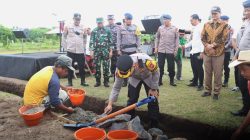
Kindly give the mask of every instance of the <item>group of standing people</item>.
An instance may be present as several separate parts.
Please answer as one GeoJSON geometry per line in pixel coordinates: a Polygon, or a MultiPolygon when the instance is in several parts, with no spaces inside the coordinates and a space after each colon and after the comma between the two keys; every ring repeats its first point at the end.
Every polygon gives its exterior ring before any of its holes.
{"type": "MultiPolygon", "coordinates": [[[[96,83],[93,87],[99,87],[101,84],[101,67],[103,67],[103,75],[104,81],[103,83],[105,87],[109,87],[110,72],[113,77],[115,77],[116,66],[116,62],[119,55],[123,55],[125,54],[130,55],[136,53],[141,43],[140,38],[141,33],[138,27],[132,23],[133,15],[127,12],[124,16],[124,22],[121,26],[121,23],[115,23],[114,15],[107,15],[108,25],[104,26],[104,18],[100,17],[96,19],[97,27],[90,32],[90,28],[85,28],[80,24],[81,18],[81,14],[75,13],[73,19],[74,23],[70,25],[65,27],[62,38],[62,45],[67,52],[67,56],[73,59],[73,66],[77,67],[76,66],[76,62],[79,69],[79,73],[81,80],[81,85],[88,86],[85,80],[85,76],[84,67],[85,63],[84,54],[84,50],[87,44],[87,36],[90,35],[90,42],[89,44],[90,54],[94,61],[96,71],[95,73],[96,83]]],[[[70,72],[68,78],[68,85],[71,86],[73,85],[72,79],[73,75],[73,72],[70,72]]],[[[123,87],[127,86],[127,79],[125,79],[123,83],[123,87]]]]}

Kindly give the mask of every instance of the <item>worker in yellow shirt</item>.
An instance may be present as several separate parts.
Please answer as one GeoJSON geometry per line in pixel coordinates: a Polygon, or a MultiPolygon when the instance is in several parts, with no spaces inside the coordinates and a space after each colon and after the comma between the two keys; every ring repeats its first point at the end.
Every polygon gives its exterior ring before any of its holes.
{"type": "Polygon", "coordinates": [[[28,82],[25,88],[23,100],[24,101],[24,105],[44,105],[46,109],[47,108],[52,106],[53,107],[60,109],[66,112],[71,113],[75,111],[71,107],[67,107],[62,103],[64,102],[68,99],[68,95],[65,91],[69,90],[70,88],[62,86],[60,84],[59,78],[68,76],[67,75],[69,70],[75,71],[75,70],[72,66],[72,59],[66,56],[67,55],[62,55],[57,58],[57,59],[54,65],[55,66],[48,66],[44,68],[32,76],[28,82]]]}

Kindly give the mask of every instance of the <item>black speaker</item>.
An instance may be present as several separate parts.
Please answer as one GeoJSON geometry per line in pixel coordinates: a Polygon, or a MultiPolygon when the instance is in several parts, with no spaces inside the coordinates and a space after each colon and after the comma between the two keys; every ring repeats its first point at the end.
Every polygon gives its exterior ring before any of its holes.
{"type": "Polygon", "coordinates": [[[155,34],[157,31],[160,25],[161,26],[162,25],[160,19],[158,18],[156,19],[147,19],[141,20],[142,23],[145,30],[145,33],[148,34],[155,34]]]}
{"type": "Polygon", "coordinates": [[[24,39],[28,38],[29,30],[27,29],[24,29],[20,30],[13,30],[13,34],[14,34],[16,38],[23,39],[24,39]]]}

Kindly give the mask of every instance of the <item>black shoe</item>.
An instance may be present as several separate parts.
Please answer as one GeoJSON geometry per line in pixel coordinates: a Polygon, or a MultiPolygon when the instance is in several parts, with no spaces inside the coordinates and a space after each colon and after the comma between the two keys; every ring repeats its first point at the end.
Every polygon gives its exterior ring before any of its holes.
{"type": "Polygon", "coordinates": [[[105,80],[104,81],[104,85],[105,87],[109,87],[109,82],[108,81],[110,80],[107,79],[105,80]]]}
{"type": "Polygon", "coordinates": [[[247,111],[239,110],[240,111],[232,112],[230,113],[234,116],[238,116],[242,117],[247,115],[249,113],[247,111]]]}
{"type": "Polygon", "coordinates": [[[195,79],[192,79],[188,81],[192,82],[195,81],[193,80],[195,79]]]}
{"type": "Polygon", "coordinates": [[[73,80],[69,81],[68,82],[67,87],[72,87],[73,86],[72,81],[73,80]]]}
{"type": "Polygon", "coordinates": [[[228,87],[228,83],[226,82],[225,81],[222,85],[222,87],[228,87]]]}
{"type": "Polygon", "coordinates": [[[174,82],[170,82],[170,85],[173,86],[177,86],[174,82]]]}
{"type": "Polygon", "coordinates": [[[95,82],[97,83],[93,86],[95,87],[99,87],[101,85],[100,82],[95,82]]]}
{"type": "Polygon", "coordinates": [[[204,86],[200,85],[199,87],[198,85],[197,91],[202,91],[204,88],[204,86]]]}
{"type": "Polygon", "coordinates": [[[84,86],[89,86],[85,81],[85,77],[84,77],[82,78],[81,79],[81,85],[84,86]]]}
{"type": "Polygon", "coordinates": [[[211,93],[207,92],[205,92],[200,96],[203,97],[211,96],[211,93]]]}
{"type": "Polygon", "coordinates": [[[219,95],[218,94],[214,94],[213,97],[214,100],[218,100],[219,99],[219,95]]]}
{"type": "Polygon", "coordinates": [[[186,86],[192,87],[196,87],[197,85],[198,84],[191,83],[186,86]]]}

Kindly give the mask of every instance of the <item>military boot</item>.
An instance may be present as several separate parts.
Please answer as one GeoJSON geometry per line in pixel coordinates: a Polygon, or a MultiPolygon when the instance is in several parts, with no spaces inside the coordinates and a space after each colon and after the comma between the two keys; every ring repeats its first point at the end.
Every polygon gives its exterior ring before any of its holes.
{"type": "Polygon", "coordinates": [[[99,87],[101,84],[101,80],[100,79],[96,79],[96,85],[95,83],[94,87],[99,87]]]}

